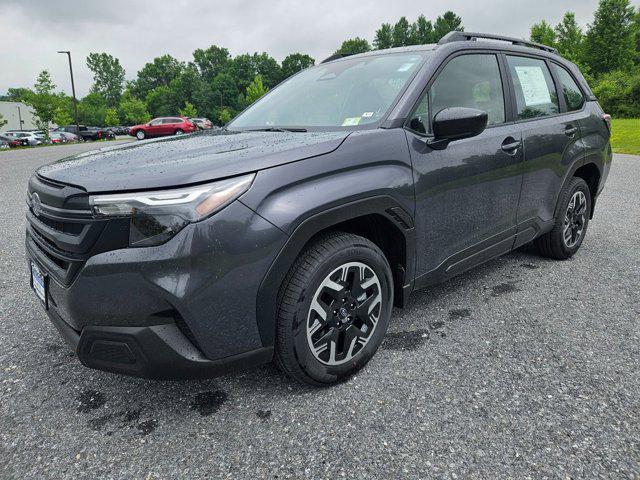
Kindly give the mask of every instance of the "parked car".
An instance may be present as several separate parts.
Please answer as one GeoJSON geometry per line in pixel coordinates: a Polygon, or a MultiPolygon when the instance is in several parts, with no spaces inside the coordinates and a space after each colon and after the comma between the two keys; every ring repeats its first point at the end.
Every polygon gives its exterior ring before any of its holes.
{"type": "Polygon", "coordinates": [[[91,140],[92,141],[100,140],[106,138],[110,136],[114,137],[113,134],[109,135],[106,130],[98,127],[89,127],[82,125],[79,126],[79,128],[75,125],[59,126],[55,131],[60,132],[68,132],[74,134],[80,138],[85,141],[91,140]]]}
{"type": "Polygon", "coordinates": [[[6,144],[9,148],[13,148],[21,146],[28,146],[28,139],[19,138],[5,134],[0,134],[0,141],[6,144]]]}
{"type": "Polygon", "coordinates": [[[109,131],[110,130],[116,135],[128,135],[129,131],[129,128],[124,126],[116,126],[114,127],[109,127],[109,131]]]}
{"type": "Polygon", "coordinates": [[[195,124],[200,130],[207,130],[212,128],[213,124],[209,119],[205,118],[190,118],[191,122],[195,124]]]}
{"type": "Polygon", "coordinates": [[[0,148],[10,148],[11,145],[10,145],[13,141],[14,140],[9,137],[5,137],[1,135],[0,136],[0,148]]]}
{"type": "Polygon", "coordinates": [[[52,143],[55,144],[67,143],[69,141],[67,137],[68,133],[64,132],[63,132],[54,131],[50,132],[50,138],[52,143]]]}
{"type": "Polygon", "coordinates": [[[21,139],[23,146],[34,146],[39,145],[42,143],[41,139],[35,133],[31,131],[6,131],[5,134],[18,139],[21,139]]]}
{"type": "Polygon", "coordinates": [[[155,137],[173,135],[180,135],[197,131],[197,126],[185,117],[160,117],[154,119],[147,123],[130,127],[129,134],[140,140],[150,137],[155,137]]]}
{"type": "Polygon", "coordinates": [[[53,141],[54,136],[59,136],[61,139],[62,143],[67,143],[76,142],[80,141],[80,138],[76,135],[72,133],[63,131],[54,131],[50,133],[53,141]]]}
{"type": "MultiPolygon", "coordinates": [[[[210,376],[275,360],[285,372],[298,381],[319,387],[341,381],[364,367],[382,344],[394,306],[403,307],[412,291],[443,281],[532,241],[539,254],[556,259],[569,259],[580,249],[611,166],[610,123],[578,68],[548,47],[511,38],[452,31],[437,44],[381,50],[323,62],[279,84],[216,134],[122,146],[73,157],[40,168],[29,181],[26,246],[33,288],[50,317],[85,366],[142,377],[179,378],[210,376]]],[[[581,287],[569,278],[569,290],[581,287]]]]}

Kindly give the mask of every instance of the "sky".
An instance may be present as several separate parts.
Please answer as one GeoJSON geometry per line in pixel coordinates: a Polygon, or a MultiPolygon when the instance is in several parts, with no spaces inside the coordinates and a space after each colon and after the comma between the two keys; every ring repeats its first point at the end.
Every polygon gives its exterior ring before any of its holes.
{"type": "MultiPolygon", "coordinates": [[[[87,94],[91,86],[92,76],[86,65],[86,56],[92,52],[107,52],[118,58],[125,69],[127,79],[134,79],[137,71],[155,57],[168,53],[181,60],[190,61],[194,50],[214,44],[228,48],[232,55],[265,51],[280,62],[287,54],[296,52],[307,53],[319,61],[332,54],[345,39],[359,36],[372,41],[377,28],[384,22],[393,22],[405,15],[412,23],[421,13],[431,20],[450,9],[461,16],[466,31],[493,33],[523,38],[528,37],[530,25],[543,19],[553,25],[558,24],[566,10],[574,11],[579,24],[584,27],[592,20],[597,0],[360,0],[355,1],[335,0],[252,0],[228,0],[224,2],[199,0],[0,0],[3,12],[0,18],[0,94],[10,87],[32,87],[39,72],[47,68],[59,90],[72,93],[66,55],[57,54],[57,50],[71,50],[77,94],[81,97],[87,94]]],[[[640,0],[633,0],[632,4],[638,7],[640,0]]]]}

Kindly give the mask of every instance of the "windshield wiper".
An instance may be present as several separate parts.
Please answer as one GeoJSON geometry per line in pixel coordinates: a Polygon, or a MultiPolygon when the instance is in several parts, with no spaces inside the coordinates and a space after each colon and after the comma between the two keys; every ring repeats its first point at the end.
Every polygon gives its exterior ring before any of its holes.
{"type": "Polygon", "coordinates": [[[266,128],[251,129],[246,131],[255,131],[276,132],[307,132],[307,129],[303,128],[290,128],[270,127],[264,127],[266,128]]]}

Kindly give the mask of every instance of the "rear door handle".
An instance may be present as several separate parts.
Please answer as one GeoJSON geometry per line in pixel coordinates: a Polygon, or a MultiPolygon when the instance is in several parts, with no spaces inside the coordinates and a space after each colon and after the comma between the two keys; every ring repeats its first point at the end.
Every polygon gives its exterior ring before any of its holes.
{"type": "Polygon", "coordinates": [[[574,126],[570,125],[566,127],[565,131],[565,135],[572,137],[578,132],[578,128],[574,126]]]}
{"type": "Polygon", "coordinates": [[[503,142],[501,146],[501,149],[506,153],[510,154],[514,154],[521,145],[521,141],[516,140],[512,137],[507,137],[503,142]]]}

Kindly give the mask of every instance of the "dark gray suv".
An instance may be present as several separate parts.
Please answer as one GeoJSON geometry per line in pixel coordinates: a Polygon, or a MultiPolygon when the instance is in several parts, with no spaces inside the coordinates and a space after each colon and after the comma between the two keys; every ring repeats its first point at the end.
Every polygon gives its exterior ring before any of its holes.
{"type": "Polygon", "coordinates": [[[452,32],[435,45],[417,46],[330,59],[291,78],[244,111],[223,130],[109,148],[72,157],[38,169],[29,182],[26,244],[32,285],[52,321],[87,367],[151,378],[186,378],[210,376],[275,360],[293,378],[314,385],[326,385],[347,378],[367,363],[383,341],[393,306],[404,306],[411,291],[442,281],[490,259],[532,242],[541,254],[558,259],[570,258],[580,247],[611,165],[610,123],[577,68],[547,47],[504,37],[452,32]]]}

